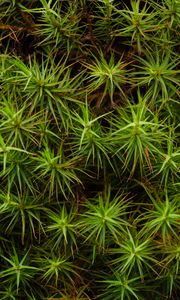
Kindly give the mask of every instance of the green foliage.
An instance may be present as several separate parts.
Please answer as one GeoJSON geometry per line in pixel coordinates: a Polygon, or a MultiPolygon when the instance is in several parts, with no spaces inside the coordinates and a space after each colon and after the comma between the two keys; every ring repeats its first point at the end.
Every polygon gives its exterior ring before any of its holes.
{"type": "Polygon", "coordinates": [[[39,45],[50,45],[52,48],[52,42],[54,47],[59,47],[57,46],[64,47],[69,51],[73,45],[78,43],[77,42],[81,35],[80,32],[81,26],[79,25],[81,18],[81,12],[75,0],[74,4],[70,2],[65,4],[63,9],[62,7],[64,4],[56,0],[53,4],[53,1],[40,0],[41,4],[42,4],[42,8],[38,9],[35,8],[32,12],[38,13],[39,20],[37,28],[35,32],[36,35],[41,37],[41,41],[40,41],[39,45]]]}
{"type": "Polygon", "coordinates": [[[147,97],[152,101],[156,100],[158,96],[162,98],[162,101],[166,101],[168,98],[170,90],[172,90],[175,94],[178,90],[179,82],[177,76],[179,72],[176,68],[177,64],[177,59],[172,59],[170,54],[171,53],[167,51],[163,54],[155,50],[155,53],[147,53],[146,58],[138,57],[139,66],[138,64],[139,71],[134,74],[138,74],[137,81],[139,86],[148,85],[147,97]]]}
{"type": "MultiPolygon", "coordinates": [[[[118,257],[112,260],[111,263],[116,268],[118,272],[128,274],[128,275],[133,271],[138,271],[138,272],[142,279],[143,279],[144,275],[143,276],[144,270],[144,269],[148,269],[153,270],[152,266],[157,264],[157,260],[153,258],[154,252],[154,246],[151,238],[143,237],[135,232],[132,232],[132,233],[128,230],[126,235],[118,242],[118,248],[114,248],[109,251],[114,255],[118,256],[118,257]]],[[[145,273],[146,275],[146,270],[145,273]]]]}
{"type": "Polygon", "coordinates": [[[67,284],[68,285],[67,279],[72,285],[73,283],[73,279],[72,274],[77,275],[76,271],[75,271],[73,263],[67,260],[67,258],[63,257],[62,257],[56,253],[52,252],[49,248],[48,251],[42,251],[35,260],[37,264],[42,269],[39,269],[41,275],[41,279],[47,283],[51,283],[52,285],[57,287],[58,285],[59,280],[61,277],[61,282],[66,285],[67,284]]]}
{"type": "Polygon", "coordinates": [[[162,159],[161,163],[157,167],[158,172],[156,173],[159,174],[161,177],[161,183],[167,186],[170,179],[174,183],[180,179],[179,173],[180,171],[180,158],[179,160],[180,153],[180,149],[175,145],[177,144],[175,140],[172,140],[172,135],[175,139],[175,134],[172,134],[170,130],[169,138],[167,140],[167,149],[165,153],[162,153],[162,159]]]}
{"type": "Polygon", "coordinates": [[[114,56],[112,53],[108,62],[107,62],[102,52],[99,53],[99,57],[98,59],[95,55],[94,60],[94,62],[88,63],[84,63],[85,66],[89,71],[90,69],[88,78],[89,80],[88,89],[90,92],[95,90],[102,86],[103,84],[103,94],[100,100],[99,101],[100,105],[107,92],[108,93],[110,98],[111,102],[113,102],[113,96],[116,87],[119,91],[121,97],[125,98],[125,93],[124,93],[122,85],[129,82],[128,77],[127,79],[128,73],[128,72],[125,68],[127,64],[126,63],[122,61],[122,57],[117,63],[115,63],[114,56]]]}
{"type": "Polygon", "coordinates": [[[127,202],[126,196],[121,193],[116,195],[112,199],[111,192],[111,188],[112,187],[108,186],[106,191],[105,191],[104,195],[99,195],[98,199],[91,199],[85,204],[87,209],[84,215],[82,234],[87,236],[85,242],[90,241],[92,245],[98,246],[99,251],[103,251],[108,244],[111,239],[118,240],[118,237],[125,231],[125,227],[129,225],[125,217],[129,205],[127,202]]]}
{"type": "Polygon", "coordinates": [[[82,157],[83,160],[85,160],[85,166],[92,164],[92,165],[97,167],[97,171],[99,175],[100,169],[105,168],[105,164],[109,163],[113,167],[109,155],[109,150],[106,144],[106,135],[102,128],[100,124],[100,120],[107,114],[94,117],[88,107],[87,102],[86,104],[80,106],[80,110],[73,112],[71,117],[72,119],[72,130],[73,128],[72,136],[73,136],[71,145],[75,154],[82,157]]]}
{"type": "Polygon", "coordinates": [[[116,30],[116,35],[120,36],[124,36],[126,39],[130,39],[130,43],[128,40],[128,44],[135,44],[137,48],[139,54],[146,48],[148,47],[148,43],[150,40],[150,36],[156,32],[159,28],[157,23],[157,13],[154,9],[153,12],[147,1],[136,0],[138,1],[130,0],[131,7],[129,8],[124,2],[125,9],[117,10],[119,17],[115,20],[120,28],[116,30]]]}
{"type": "Polygon", "coordinates": [[[20,109],[16,107],[16,103],[12,99],[12,95],[8,95],[8,99],[3,99],[3,104],[0,110],[1,119],[0,132],[8,144],[9,143],[17,147],[21,147],[24,149],[26,149],[28,143],[38,144],[38,136],[40,136],[40,130],[38,130],[38,126],[43,122],[43,112],[38,112],[30,116],[28,113],[29,106],[23,106],[20,109]]]}
{"type": "Polygon", "coordinates": [[[180,2],[176,0],[73,0],[17,0],[0,0],[0,229],[0,299],[9,300],[61,300],[113,299],[122,300],[178,300],[180,291],[180,246],[179,242],[180,228],[180,151],[179,128],[180,121],[179,88],[179,32],[180,2]]]}
{"type": "Polygon", "coordinates": [[[2,259],[4,260],[4,266],[1,272],[0,273],[0,277],[3,281],[4,285],[7,283],[12,282],[12,284],[15,283],[18,293],[19,288],[21,287],[25,288],[29,287],[31,290],[31,286],[30,283],[32,280],[34,276],[37,271],[37,268],[31,265],[27,262],[28,256],[28,252],[27,252],[20,258],[17,253],[15,248],[13,246],[13,250],[12,254],[14,254],[7,257],[2,255],[2,259]]]}
{"type": "Polygon", "coordinates": [[[46,145],[43,150],[38,153],[37,157],[34,157],[35,162],[36,166],[34,170],[38,179],[43,183],[45,180],[46,184],[46,188],[44,191],[45,193],[48,188],[50,198],[55,191],[57,196],[60,190],[66,199],[67,197],[65,193],[69,192],[73,195],[71,184],[75,182],[78,183],[82,183],[78,177],[75,172],[75,169],[78,169],[77,164],[79,161],[79,157],[75,157],[67,159],[64,157],[63,148],[63,144],[59,145],[59,149],[57,154],[46,145]],[[65,190],[67,187],[67,192],[65,190]]]}
{"type": "Polygon", "coordinates": [[[122,276],[121,274],[117,273],[115,273],[112,277],[105,280],[104,281],[105,287],[104,285],[104,290],[108,289],[107,290],[107,291],[102,294],[100,298],[101,299],[108,300],[112,299],[112,297],[117,300],[119,299],[122,300],[126,300],[135,299],[139,300],[142,299],[138,294],[138,290],[139,290],[141,286],[138,279],[140,279],[138,277],[130,278],[129,278],[126,276],[122,276]]]}
{"type": "Polygon", "coordinates": [[[117,114],[112,116],[112,118],[110,121],[112,126],[111,133],[109,136],[109,142],[113,144],[114,155],[118,155],[120,159],[123,163],[125,169],[129,168],[131,177],[134,173],[138,165],[139,170],[142,175],[146,164],[151,172],[153,168],[151,161],[150,160],[161,153],[161,147],[163,142],[166,137],[164,129],[165,125],[160,123],[158,119],[158,115],[150,111],[146,103],[145,99],[142,99],[140,94],[138,94],[139,100],[138,104],[130,104],[125,107],[121,107],[117,109],[117,114]]]}
{"type": "Polygon", "coordinates": [[[79,224],[77,216],[77,212],[76,210],[71,208],[69,212],[64,205],[60,210],[55,212],[51,211],[47,211],[47,217],[48,217],[50,221],[46,231],[49,233],[49,244],[52,248],[52,250],[54,249],[58,250],[59,249],[64,249],[65,253],[68,249],[66,248],[71,249],[72,254],[74,246],[77,250],[77,239],[79,224]]]}
{"type": "Polygon", "coordinates": [[[166,190],[163,196],[156,195],[155,197],[148,192],[148,194],[152,202],[153,206],[153,208],[147,210],[147,211],[142,218],[142,219],[146,220],[145,227],[145,231],[149,236],[153,236],[159,232],[162,239],[165,244],[165,241],[173,237],[177,237],[177,232],[178,232],[180,215],[178,199],[174,198],[170,199],[166,190]],[[165,199],[161,199],[164,195],[165,199]],[[176,230],[177,227],[177,231],[176,230]]]}
{"type": "Polygon", "coordinates": [[[24,191],[24,194],[19,194],[15,195],[9,193],[0,195],[1,206],[0,207],[1,221],[1,225],[5,233],[11,234],[15,227],[18,232],[19,224],[21,224],[20,228],[22,244],[24,244],[24,240],[27,233],[26,231],[28,226],[28,233],[32,239],[37,238],[36,234],[38,233],[36,231],[39,226],[39,235],[41,230],[43,232],[43,226],[41,220],[41,211],[47,210],[39,203],[39,199],[36,197],[28,195],[28,193],[24,191]]]}

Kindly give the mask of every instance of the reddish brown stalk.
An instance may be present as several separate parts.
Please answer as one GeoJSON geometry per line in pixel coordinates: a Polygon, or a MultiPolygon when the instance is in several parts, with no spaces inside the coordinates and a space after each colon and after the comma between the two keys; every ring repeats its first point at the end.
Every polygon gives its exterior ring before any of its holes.
{"type": "Polygon", "coordinates": [[[153,172],[153,168],[151,162],[149,152],[147,148],[144,149],[147,160],[148,166],[151,172],[153,172]]]}

